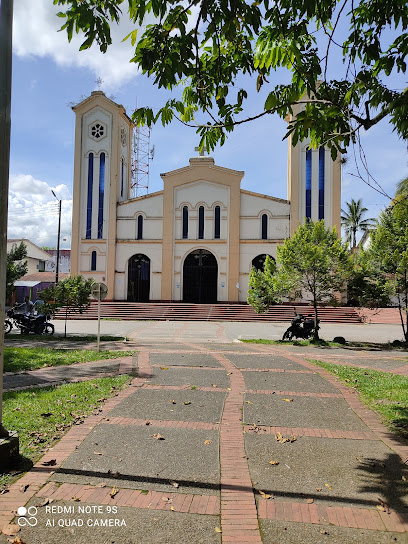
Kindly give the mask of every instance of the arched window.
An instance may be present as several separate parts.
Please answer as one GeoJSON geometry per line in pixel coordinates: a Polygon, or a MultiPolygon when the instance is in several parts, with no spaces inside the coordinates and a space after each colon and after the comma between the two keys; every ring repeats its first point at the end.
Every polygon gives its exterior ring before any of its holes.
{"type": "Polygon", "coordinates": [[[199,208],[199,221],[198,238],[200,239],[204,239],[204,208],[205,207],[201,206],[199,208]]]}
{"type": "Polygon", "coordinates": [[[123,197],[124,193],[124,160],[122,157],[121,162],[121,189],[120,196],[123,197]]]}
{"type": "Polygon", "coordinates": [[[266,240],[268,237],[268,218],[267,214],[263,214],[261,220],[261,226],[262,236],[261,234],[262,239],[266,240]]]}
{"type": "Polygon", "coordinates": [[[319,189],[318,216],[319,220],[324,219],[324,201],[325,179],[325,152],[324,147],[320,147],[319,152],[319,189]]]}
{"type": "Polygon", "coordinates": [[[312,181],[312,151],[307,149],[306,154],[306,170],[305,172],[306,176],[305,181],[306,195],[306,201],[305,214],[307,221],[311,220],[311,203],[312,181]]]}
{"type": "Polygon", "coordinates": [[[99,184],[99,198],[98,221],[98,239],[103,239],[103,226],[104,204],[104,195],[105,173],[105,153],[101,153],[100,158],[99,184]]]}
{"type": "Polygon", "coordinates": [[[92,251],[91,256],[91,271],[96,271],[97,253],[96,251],[92,251]]]}
{"type": "MultiPolygon", "coordinates": [[[[259,255],[252,260],[252,268],[253,266],[256,270],[260,270],[263,271],[264,269],[265,261],[267,256],[266,254],[263,254],[259,255]]],[[[275,263],[275,259],[270,255],[269,256],[275,263]]]]}
{"type": "Polygon", "coordinates": [[[216,239],[220,239],[220,206],[216,206],[214,212],[214,238],[216,239]]]}
{"type": "Polygon", "coordinates": [[[142,240],[143,238],[143,216],[141,215],[139,215],[137,221],[137,238],[138,240],[142,240]]]}
{"type": "Polygon", "coordinates": [[[188,207],[186,206],[183,207],[182,216],[182,233],[183,239],[187,239],[188,237],[188,207]]]}
{"type": "Polygon", "coordinates": [[[91,239],[92,219],[92,204],[93,182],[93,161],[94,157],[93,153],[90,153],[88,159],[88,182],[87,205],[87,214],[86,235],[86,239],[91,239]]]}

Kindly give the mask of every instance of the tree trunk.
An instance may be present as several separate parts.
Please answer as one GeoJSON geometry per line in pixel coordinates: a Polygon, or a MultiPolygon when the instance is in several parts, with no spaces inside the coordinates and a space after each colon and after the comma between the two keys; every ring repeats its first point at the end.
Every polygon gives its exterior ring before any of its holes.
{"type": "Polygon", "coordinates": [[[65,324],[65,327],[64,338],[68,337],[67,336],[67,318],[68,310],[68,306],[66,306],[65,324]]]}
{"type": "Polygon", "coordinates": [[[315,324],[314,331],[314,340],[317,341],[319,340],[318,325],[318,317],[317,304],[315,298],[313,299],[314,315],[314,326],[315,324]]]}

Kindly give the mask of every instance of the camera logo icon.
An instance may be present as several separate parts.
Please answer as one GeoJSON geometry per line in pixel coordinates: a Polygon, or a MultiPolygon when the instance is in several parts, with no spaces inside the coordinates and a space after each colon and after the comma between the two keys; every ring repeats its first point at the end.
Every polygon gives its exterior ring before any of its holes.
{"type": "Polygon", "coordinates": [[[17,513],[19,517],[17,522],[20,527],[29,526],[33,527],[37,525],[38,521],[36,517],[38,509],[34,506],[30,506],[27,510],[27,508],[23,506],[18,508],[17,513]]]}

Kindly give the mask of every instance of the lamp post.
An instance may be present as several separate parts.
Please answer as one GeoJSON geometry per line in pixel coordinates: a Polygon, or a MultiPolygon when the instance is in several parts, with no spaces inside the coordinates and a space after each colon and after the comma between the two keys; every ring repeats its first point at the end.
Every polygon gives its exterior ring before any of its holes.
{"type": "Polygon", "coordinates": [[[59,276],[59,262],[60,244],[60,240],[61,220],[61,208],[62,200],[58,198],[53,190],[51,190],[52,193],[54,197],[58,200],[59,204],[59,217],[58,226],[57,247],[56,266],[56,270],[55,283],[58,284],[59,276]]]}

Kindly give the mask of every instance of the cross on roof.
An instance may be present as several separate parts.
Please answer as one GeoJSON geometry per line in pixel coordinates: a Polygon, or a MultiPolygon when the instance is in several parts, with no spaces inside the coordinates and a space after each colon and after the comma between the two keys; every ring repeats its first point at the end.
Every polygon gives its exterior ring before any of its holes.
{"type": "Polygon", "coordinates": [[[207,151],[207,149],[204,145],[202,149],[201,152],[199,147],[195,147],[195,151],[199,151],[199,155],[202,156],[204,156],[207,151]]]}
{"type": "Polygon", "coordinates": [[[103,82],[102,78],[98,77],[96,81],[94,82],[97,84],[99,92],[101,89],[101,87],[103,82]]]}

